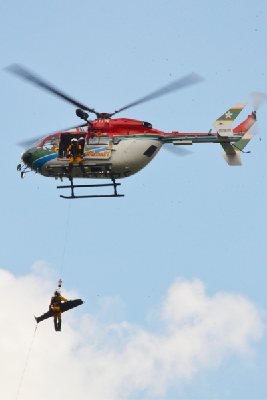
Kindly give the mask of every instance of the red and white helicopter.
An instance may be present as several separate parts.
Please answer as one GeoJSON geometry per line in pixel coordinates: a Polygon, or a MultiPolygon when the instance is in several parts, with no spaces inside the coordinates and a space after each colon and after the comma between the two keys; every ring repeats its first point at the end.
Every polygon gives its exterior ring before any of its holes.
{"type": "Polygon", "coordinates": [[[21,163],[17,168],[21,173],[21,177],[31,170],[44,176],[70,180],[70,186],[58,186],[58,188],[71,188],[71,196],[60,196],[69,199],[87,197],[122,197],[117,192],[117,186],[121,184],[115,180],[130,176],[138,172],[148,164],[156,155],[164,144],[172,144],[176,146],[189,145],[196,143],[220,143],[223,148],[222,155],[229,165],[234,166],[241,165],[240,154],[254,134],[248,132],[250,128],[256,121],[256,113],[255,109],[239,126],[233,128],[232,123],[247,103],[238,103],[223,114],[213,124],[217,133],[188,133],[181,133],[177,131],[166,133],[153,128],[150,123],[127,118],[110,119],[115,115],[122,111],[156,98],[202,81],[202,77],[193,73],[173,82],[154,92],[111,113],[101,113],[78,102],[46,82],[25,68],[16,63],[6,68],[6,70],[60,97],[79,108],[76,111],[77,116],[86,121],[84,124],[45,137],[19,143],[29,148],[21,154],[21,163]],[[67,151],[72,139],[83,137],[83,158],[84,172],[75,161],[70,174],[68,170],[69,160],[67,151]],[[99,187],[101,186],[113,186],[115,194],[107,195],[99,195],[77,196],[73,193],[75,187],[99,187]],[[110,179],[112,183],[93,185],[74,185],[73,178],[110,179]],[[89,116],[85,111],[95,114],[97,119],[90,121],[89,116]]]}

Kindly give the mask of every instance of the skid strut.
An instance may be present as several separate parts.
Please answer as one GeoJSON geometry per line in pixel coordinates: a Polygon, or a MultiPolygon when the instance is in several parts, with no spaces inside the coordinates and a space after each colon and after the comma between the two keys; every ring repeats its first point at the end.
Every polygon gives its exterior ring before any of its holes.
{"type": "Polygon", "coordinates": [[[108,184],[104,184],[86,185],[74,185],[73,182],[73,177],[69,177],[70,183],[70,185],[62,186],[57,186],[57,189],[71,188],[71,196],[66,196],[60,195],[60,197],[67,199],[87,198],[106,197],[124,197],[124,195],[121,195],[117,193],[117,186],[121,185],[121,183],[116,183],[115,179],[111,173],[110,176],[112,183],[108,184]],[[105,187],[108,186],[113,186],[114,190],[114,194],[108,195],[91,195],[75,196],[74,192],[74,188],[96,187],[105,187]]]}

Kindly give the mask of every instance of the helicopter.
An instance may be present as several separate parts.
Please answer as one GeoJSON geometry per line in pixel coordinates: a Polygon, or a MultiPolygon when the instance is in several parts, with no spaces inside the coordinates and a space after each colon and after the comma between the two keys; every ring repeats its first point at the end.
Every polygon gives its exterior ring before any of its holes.
{"type": "Polygon", "coordinates": [[[20,143],[28,148],[21,154],[21,162],[17,167],[23,179],[27,172],[33,171],[47,177],[59,178],[63,183],[63,178],[69,179],[70,185],[57,186],[57,189],[71,188],[71,196],[59,196],[66,199],[71,199],[97,197],[123,197],[124,195],[118,194],[117,188],[120,184],[116,180],[128,177],[140,171],[155,157],[164,144],[172,144],[176,146],[187,146],[197,143],[220,143],[223,149],[222,155],[230,166],[241,166],[241,159],[240,154],[255,134],[248,131],[256,121],[256,109],[240,124],[233,129],[232,123],[243,109],[247,103],[243,102],[238,103],[224,113],[213,123],[216,133],[209,132],[203,133],[182,133],[175,131],[168,133],[153,128],[151,123],[127,118],[111,118],[117,114],[127,109],[200,82],[204,80],[199,74],[191,73],[111,113],[99,112],[75,100],[24,67],[18,64],[13,64],[5,68],[9,72],[61,98],[77,107],[76,115],[86,122],[77,126],[31,140],[27,140],[20,143]],[[69,159],[68,149],[73,139],[82,139],[83,171],[75,161],[71,172],[68,171],[69,159]],[[113,186],[114,193],[105,195],[88,195],[78,196],[74,194],[74,189],[84,187],[101,187],[103,186],[113,186]],[[112,183],[89,185],[74,185],[73,178],[104,179],[109,179],[112,183]],[[90,120],[88,112],[96,116],[95,120],[90,120]]]}

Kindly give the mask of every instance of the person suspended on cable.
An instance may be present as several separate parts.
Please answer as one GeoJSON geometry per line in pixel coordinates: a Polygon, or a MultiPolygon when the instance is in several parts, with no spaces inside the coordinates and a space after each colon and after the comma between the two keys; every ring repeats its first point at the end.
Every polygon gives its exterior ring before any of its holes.
{"type": "Polygon", "coordinates": [[[66,302],[69,301],[62,296],[61,297],[60,289],[58,288],[54,291],[54,295],[51,299],[51,301],[49,309],[53,314],[55,331],[61,331],[61,303],[62,301],[66,302]]]}
{"type": "Polygon", "coordinates": [[[53,316],[54,322],[55,331],[61,331],[61,314],[75,307],[79,306],[83,304],[83,302],[81,299],[69,300],[65,299],[61,294],[61,287],[62,283],[61,278],[58,283],[58,288],[54,290],[54,295],[51,299],[51,302],[49,306],[49,311],[44,313],[39,317],[34,317],[38,325],[38,323],[47,319],[53,316]]]}
{"type": "Polygon", "coordinates": [[[80,167],[84,175],[86,172],[84,166],[82,162],[83,156],[83,144],[80,137],[79,142],[78,141],[76,138],[72,138],[74,139],[71,139],[71,143],[69,147],[67,149],[67,156],[70,156],[69,164],[69,168],[68,172],[71,173],[71,172],[75,159],[77,163],[80,167]]]}

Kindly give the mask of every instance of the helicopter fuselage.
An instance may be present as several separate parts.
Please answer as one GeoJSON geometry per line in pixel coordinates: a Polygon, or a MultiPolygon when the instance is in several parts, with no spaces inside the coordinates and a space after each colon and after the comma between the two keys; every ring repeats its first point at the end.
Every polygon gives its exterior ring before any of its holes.
{"type": "Polygon", "coordinates": [[[233,131],[231,137],[222,138],[214,133],[181,133],[177,132],[167,133],[154,129],[150,123],[131,119],[124,119],[99,119],[89,123],[89,125],[54,134],[44,138],[23,153],[21,157],[24,164],[33,171],[47,177],[62,178],[70,176],[64,172],[69,164],[69,157],[67,154],[67,149],[70,144],[73,137],[79,139],[81,136],[84,140],[83,155],[83,164],[87,174],[83,173],[79,165],[74,161],[72,172],[72,177],[98,179],[103,178],[110,179],[110,171],[116,179],[125,178],[136,173],[146,166],[156,155],[162,147],[164,143],[172,143],[178,145],[189,145],[195,143],[214,142],[212,143],[233,142],[240,140],[242,136],[238,129],[233,131]]]}
{"type": "Polygon", "coordinates": [[[93,127],[88,131],[88,127],[82,127],[48,136],[24,152],[21,157],[23,163],[32,170],[44,176],[56,177],[65,177],[64,170],[69,164],[69,157],[66,151],[73,137],[77,138],[84,137],[83,160],[83,164],[86,170],[86,175],[82,173],[81,169],[75,161],[72,173],[73,177],[93,178],[97,179],[102,178],[107,178],[107,166],[109,171],[113,173],[116,179],[127,177],[136,173],[146,166],[156,155],[164,143],[161,139],[164,133],[152,128],[151,124],[135,120],[119,119],[117,120],[97,120],[92,123],[93,127]]]}

